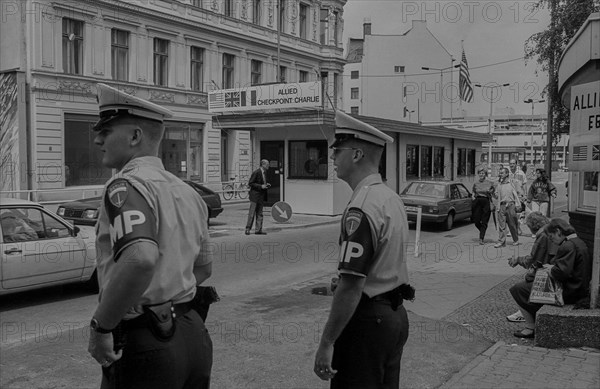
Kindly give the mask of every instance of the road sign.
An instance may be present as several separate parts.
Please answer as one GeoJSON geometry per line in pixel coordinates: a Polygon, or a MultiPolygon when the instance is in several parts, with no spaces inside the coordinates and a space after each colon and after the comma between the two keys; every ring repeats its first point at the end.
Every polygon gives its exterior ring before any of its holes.
{"type": "Polygon", "coordinates": [[[282,223],[289,221],[292,215],[292,210],[290,205],[284,202],[280,201],[275,203],[272,207],[271,211],[273,219],[277,222],[282,223]]]}

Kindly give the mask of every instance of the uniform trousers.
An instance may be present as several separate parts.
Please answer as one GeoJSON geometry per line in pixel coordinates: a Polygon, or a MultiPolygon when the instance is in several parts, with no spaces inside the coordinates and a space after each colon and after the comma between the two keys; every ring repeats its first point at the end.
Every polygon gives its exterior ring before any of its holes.
{"type": "Polygon", "coordinates": [[[490,200],[486,197],[476,197],[473,202],[472,209],[472,219],[476,227],[479,231],[479,237],[482,241],[485,237],[485,236],[491,213],[490,210],[490,200]]]}
{"type": "Polygon", "coordinates": [[[175,318],[175,333],[170,340],[166,341],[158,339],[154,336],[149,328],[138,328],[126,330],[126,344],[123,350],[122,358],[103,370],[101,389],[129,389],[133,388],[148,389],[178,389],[209,388],[212,363],[212,342],[203,321],[195,310],[191,310],[187,313],[175,318]]]}
{"type": "Polygon", "coordinates": [[[409,326],[406,310],[402,305],[398,306],[396,311],[392,310],[390,302],[386,300],[376,301],[363,300],[359,304],[354,314],[335,343],[332,366],[337,372],[331,381],[330,388],[335,389],[394,389],[399,388],[400,365],[403,348],[408,338],[409,326]]]}
{"type": "Polygon", "coordinates": [[[263,219],[263,201],[255,202],[251,201],[246,226],[246,230],[250,230],[254,222],[256,216],[256,226],[255,231],[262,231],[263,219]]]}

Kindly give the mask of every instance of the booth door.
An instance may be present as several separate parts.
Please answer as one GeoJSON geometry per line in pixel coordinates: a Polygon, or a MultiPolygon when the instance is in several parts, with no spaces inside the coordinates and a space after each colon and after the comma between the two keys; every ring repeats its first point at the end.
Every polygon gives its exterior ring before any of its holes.
{"type": "Polygon", "coordinates": [[[271,164],[266,176],[267,182],[271,184],[265,206],[271,206],[275,203],[283,199],[281,196],[283,188],[281,186],[281,178],[284,173],[283,160],[284,162],[284,141],[262,141],[260,144],[260,159],[267,159],[271,164]]]}

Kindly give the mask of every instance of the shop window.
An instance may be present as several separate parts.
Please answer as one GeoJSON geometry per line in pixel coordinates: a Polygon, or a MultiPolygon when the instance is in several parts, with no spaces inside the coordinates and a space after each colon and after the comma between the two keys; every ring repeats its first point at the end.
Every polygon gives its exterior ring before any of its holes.
{"type": "Polygon", "coordinates": [[[406,152],[406,175],[407,179],[418,178],[419,172],[418,168],[419,162],[419,145],[407,145],[406,152]]]}
{"type": "Polygon", "coordinates": [[[96,133],[91,129],[98,120],[96,116],[73,115],[65,114],[64,130],[65,164],[65,186],[96,185],[104,185],[112,174],[111,169],[107,168],[102,165],[102,153],[94,143],[96,133]]]}
{"type": "Polygon", "coordinates": [[[328,146],[326,140],[316,140],[312,141],[289,141],[290,158],[289,171],[289,178],[294,179],[313,179],[326,180],[328,176],[328,154],[327,156],[328,146]]]}
{"type": "Polygon", "coordinates": [[[444,175],[444,147],[434,147],[434,158],[433,163],[434,161],[433,170],[433,175],[436,177],[443,177],[444,175]]]}
{"type": "Polygon", "coordinates": [[[421,178],[428,178],[432,176],[432,146],[421,146],[421,178]]]}
{"type": "Polygon", "coordinates": [[[69,74],[83,74],[83,34],[84,22],[67,18],[62,18],[62,40],[63,72],[69,74]]]}

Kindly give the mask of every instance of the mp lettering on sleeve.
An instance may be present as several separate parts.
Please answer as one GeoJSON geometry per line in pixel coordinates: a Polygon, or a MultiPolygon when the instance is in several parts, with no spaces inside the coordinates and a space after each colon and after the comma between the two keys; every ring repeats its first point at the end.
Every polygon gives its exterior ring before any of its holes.
{"type": "Polygon", "coordinates": [[[144,197],[126,179],[117,179],[111,183],[107,189],[104,201],[110,225],[109,228],[114,260],[117,261],[121,252],[129,245],[140,240],[148,240],[157,243],[157,232],[155,215],[144,197]]]}
{"type": "Polygon", "coordinates": [[[359,208],[351,208],[346,213],[343,220],[340,250],[340,257],[338,269],[342,272],[356,273],[367,276],[373,261],[374,248],[371,231],[371,227],[365,214],[359,208]]]}

